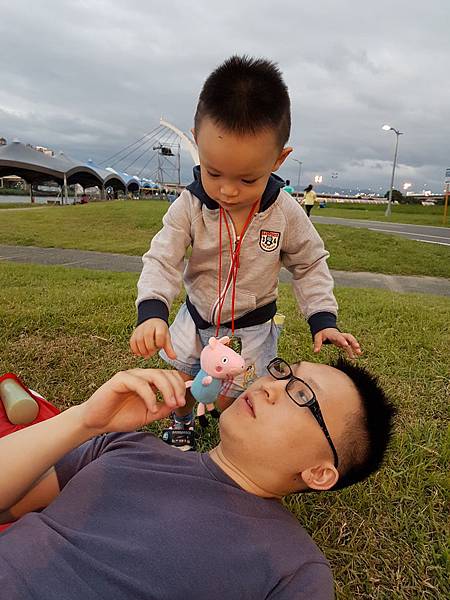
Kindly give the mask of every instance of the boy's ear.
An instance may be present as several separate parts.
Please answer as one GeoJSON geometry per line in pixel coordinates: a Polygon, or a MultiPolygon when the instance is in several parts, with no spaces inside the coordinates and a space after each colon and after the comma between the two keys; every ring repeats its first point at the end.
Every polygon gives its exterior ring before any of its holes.
{"type": "Polygon", "coordinates": [[[196,144],[197,144],[196,133],[194,126],[190,131],[191,131],[193,138],[196,144]]]}
{"type": "Polygon", "coordinates": [[[272,169],[272,171],[277,171],[284,162],[288,156],[293,150],[293,148],[291,147],[284,147],[280,153],[272,169]]]}

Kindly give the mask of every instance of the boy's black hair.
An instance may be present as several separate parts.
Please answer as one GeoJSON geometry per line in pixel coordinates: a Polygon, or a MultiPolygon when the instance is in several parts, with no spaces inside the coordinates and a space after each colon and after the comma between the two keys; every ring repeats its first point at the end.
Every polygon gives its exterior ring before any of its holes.
{"type": "Polygon", "coordinates": [[[275,129],[280,147],[284,147],[289,137],[291,124],[290,111],[290,101],[287,87],[276,64],[266,59],[235,55],[229,58],[209,75],[201,91],[195,115],[195,129],[198,133],[202,118],[208,116],[218,125],[235,134],[253,134],[265,129],[275,129]]]}
{"type": "Polygon", "coordinates": [[[361,402],[362,410],[347,425],[344,439],[341,439],[338,450],[340,465],[338,469],[340,476],[332,490],[338,490],[364,480],[379,469],[382,463],[392,435],[393,421],[397,411],[383,390],[377,378],[361,366],[350,362],[340,357],[331,365],[345,374],[351,379],[359,394],[361,402]]]}

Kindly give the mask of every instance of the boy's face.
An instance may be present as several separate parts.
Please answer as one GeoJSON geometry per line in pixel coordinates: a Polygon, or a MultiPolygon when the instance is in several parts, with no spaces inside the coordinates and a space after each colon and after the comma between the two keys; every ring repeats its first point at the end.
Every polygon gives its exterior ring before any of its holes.
{"type": "Polygon", "coordinates": [[[203,117],[199,130],[193,132],[198,148],[203,186],[207,194],[221,206],[232,214],[250,209],[254,202],[261,199],[271,173],[278,169],[292,150],[292,148],[284,148],[280,150],[275,131],[271,130],[263,130],[255,134],[245,134],[239,135],[226,131],[207,117],[203,117]]]}

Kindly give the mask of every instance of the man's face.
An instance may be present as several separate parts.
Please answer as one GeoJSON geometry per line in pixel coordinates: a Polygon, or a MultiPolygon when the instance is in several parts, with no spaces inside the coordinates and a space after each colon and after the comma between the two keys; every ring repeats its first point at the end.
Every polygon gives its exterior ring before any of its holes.
{"type": "Polygon", "coordinates": [[[274,130],[265,130],[253,135],[238,135],[228,132],[217,125],[206,116],[201,122],[199,130],[194,132],[198,148],[203,186],[207,194],[221,206],[232,214],[251,207],[256,201],[261,199],[271,172],[277,170],[290,152],[290,148],[280,149],[274,130]]]}
{"type": "MultiPolygon", "coordinates": [[[[324,433],[309,408],[296,405],[286,392],[287,380],[276,380],[269,375],[257,379],[223,414],[220,420],[221,444],[228,459],[253,475],[259,486],[268,491],[282,495],[308,487],[300,474],[322,465],[333,470],[333,455],[324,433]]],[[[292,366],[293,374],[307,382],[315,393],[325,422],[339,456],[344,431],[353,415],[357,414],[361,405],[358,393],[349,377],[335,368],[322,364],[302,362],[292,366]]]]}

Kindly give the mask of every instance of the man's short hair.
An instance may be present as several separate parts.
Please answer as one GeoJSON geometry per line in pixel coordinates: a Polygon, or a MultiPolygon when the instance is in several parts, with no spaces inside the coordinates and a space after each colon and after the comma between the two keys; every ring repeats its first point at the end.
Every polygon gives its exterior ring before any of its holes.
{"type": "Polygon", "coordinates": [[[195,116],[195,130],[199,131],[201,120],[207,116],[224,129],[238,135],[252,134],[271,129],[275,131],[280,147],[284,147],[289,137],[291,122],[289,93],[280,71],[275,63],[265,59],[245,56],[232,56],[212,72],[207,79],[200,94],[195,116]]]}
{"type": "Polygon", "coordinates": [[[340,461],[339,472],[340,476],[332,490],[338,490],[364,480],[379,469],[382,463],[392,435],[393,422],[396,410],[379,383],[378,379],[361,366],[350,362],[340,357],[331,365],[345,374],[351,379],[357,390],[361,401],[361,410],[350,418],[338,447],[338,453],[340,461]]]}

